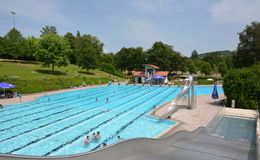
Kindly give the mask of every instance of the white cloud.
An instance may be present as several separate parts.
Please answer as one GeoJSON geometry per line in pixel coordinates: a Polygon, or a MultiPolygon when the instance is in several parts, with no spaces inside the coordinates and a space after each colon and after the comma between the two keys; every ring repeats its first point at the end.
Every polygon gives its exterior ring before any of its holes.
{"type": "Polygon", "coordinates": [[[218,1],[210,8],[211,14],[212,12],[212,17],[215,22],[220,24],[227,23],[231,23],[248,24],[252,21],[260,21],[260,0],[220,0],[222,1],[218,1]]]}
{"type": "Polygon", "coordinates": [[[47,23],[51,25],[53,24],[64,25],[69,25],[69,19],[63,15],[59,12],[59,5],[58,5],[53,1],[49,0],[8,0],[4,1],[2,0],[1,2],[0,9],[0,13],[5,14],[12,14],[9,12],[13,11],[16,12],[16,17],[20,16],[24,18],[27,18],[34,21],[39,22],[47,23]]]}

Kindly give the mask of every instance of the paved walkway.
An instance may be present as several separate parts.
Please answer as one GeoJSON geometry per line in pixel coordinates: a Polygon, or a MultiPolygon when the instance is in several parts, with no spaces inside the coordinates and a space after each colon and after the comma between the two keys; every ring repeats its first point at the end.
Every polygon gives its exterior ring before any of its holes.
{"type": "MultiPolygon", "coordinates": [[[[180,109],[171,116],[170,120],[176,121],[180,124],[172,130],[169,134],[176,131],[183,130],[192,131],[202,126],[207,126],[207,125],[215,116],[217,114],[223,109],[223,106],[218,105],[218,101],[214,102],[214,101],[211,97],[211,95],[205,95],[201,96],[197,96],[197,102],[196,107],[192,109],[188,109],[182,108],[180,109]]],[[[167,104],[162,106],[157,109],[154,116],[158,117],[168,110],[168,106],[169,108],[170,103],[167,104]]],[[[224,94],[220,94],[219,96],[220,98],[218,99],[222,99],[224,98],[224,94]]]]}

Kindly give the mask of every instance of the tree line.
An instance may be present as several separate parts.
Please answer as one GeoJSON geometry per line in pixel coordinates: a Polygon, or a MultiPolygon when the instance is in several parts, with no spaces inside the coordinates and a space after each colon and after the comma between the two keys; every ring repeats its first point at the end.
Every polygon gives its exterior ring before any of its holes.
{"type": "Polygon", "coordinates": [[[247,25],[244,31],[239,33],[239,39],[240,41],[236,52],[231,52],[231,54],[225,54],[220,51],[211,52],[211,53],[201,57],[195,49],[192,53],[190,57],[183,56],[180,52],[174,50],[173,46],[164,43],[160,41],[154,42],[150,49],[145,50],[141,47],[122,48],[116,53],[104,53],[103,49],[104,45],[98,38],[89,34],[81,34],[78,30],[75,35],[69,32],[64,35],[59,35],[55,26],[46,26],[42,28],[40,37],[23,37],[20,31],[14,28],[11,29],[4,37],[0,37],[0,57],[2,58],[28,60],[35,60],[43,62],[45,66],[52,66],[53,72],[56,66],[66,66],[70,63],[78,65],[83,69],[94,69],[99,68],[104,71],[114,74],[119,70],[131,72],[131,71],[144,69],[142,65],[147,63],[160,66],[160,70],[170,71],[170,72],[175,73],[179,71],[194,74],[198,72],[208,75],[215,73],[225,74],[229,69],[234,68],[248,67],[255,64],[259,63],[260,57],[260,24],[257,22],[252,22],[251,25],[247,25]]]}

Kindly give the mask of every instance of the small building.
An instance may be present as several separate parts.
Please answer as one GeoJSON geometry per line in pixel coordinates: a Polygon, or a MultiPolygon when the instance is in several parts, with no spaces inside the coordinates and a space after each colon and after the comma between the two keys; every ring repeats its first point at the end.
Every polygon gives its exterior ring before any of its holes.
{"type": "Polygon", "coordinates": [[[167,83],[168,81],[168,76],[169,72],[167,71],[158,71],[158,70],[160,67],[150,64],[143,64],[144,68],[145,66],[145,70],[144,72],[140,71],[137,71],[133,72],[133,76],[135,77],[135,83],[155,84],[160,84],[167,83]]]}

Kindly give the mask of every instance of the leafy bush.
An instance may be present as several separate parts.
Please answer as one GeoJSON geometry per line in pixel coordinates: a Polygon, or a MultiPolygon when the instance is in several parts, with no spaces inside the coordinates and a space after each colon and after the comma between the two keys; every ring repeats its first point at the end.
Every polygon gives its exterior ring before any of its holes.
{"type": "Polygon", "coordinates": [[[111,74],[115,74],[116,70],[114,66],[112,64],[103,62],[104,63],[101,63],[99,67],[100,67],[100,70],[111,74]]]}
{"type": "Polygon", "coordinates": [[[236,101],[235,106],[236,108],[255,109],[260,105],[260,65],[245,69],[240,69],[232,70],[225,75],[223,85],[224,92],[227,97],[228,103],[229,107],[231,103],[231,99],[236,101]]]}
{"type": "Polygon", "coordinates": [[[47,79],[21,80],[17,79],[1,78],[0,79],[1,82],[5,82],[10,83],[16,85],[16,88],[11,89],[11,91],[14,91],[21,94],[35,93],[39,92],[55,90],[60,89],[70,88],[72,86],[78,86],[82,85],[82,82],[84,82],[88,85],[94,84],[98,84],[100,80],[102,84],[104,84],[111,80],[110,78],[95,78],[77,77],[70,77],[66,78],[51,78],[47,79]]]}
{"type": "Polygon", "coordinates": [[[126,75],[125,75],[121,72],[115,69],[115,68],[112,64],[103,62],[104,63],[101,63],[99,67],[101,71],[108,72],[106,73],[112,74],[119,77],[124,78],[126,78],[126,75]]]}

